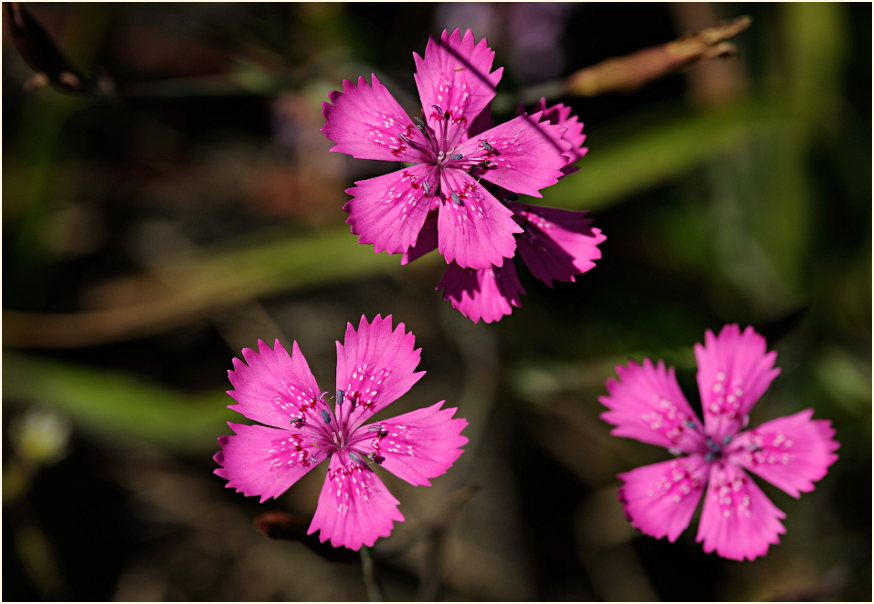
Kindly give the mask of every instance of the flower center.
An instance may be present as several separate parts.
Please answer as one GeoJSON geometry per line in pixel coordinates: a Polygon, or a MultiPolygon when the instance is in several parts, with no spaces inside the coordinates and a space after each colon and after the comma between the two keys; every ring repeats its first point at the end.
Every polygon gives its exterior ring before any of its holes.
{"type": "Polygon", "coordinates": [[[354,408],[354,403],[351,399],[344,404],[344,394],[343,390],[337,390],[336,405],[333,411],[326,399],[328,393],[324,392],[317,398],[313,400],[312,405],[299,416],[290,420],[290,424],[297,429],[304,438],[308,438],[311,446],[318,448],[325,454],[329,455],[334,451],[342,453],[347,451],[352,437],[348,420],[354,408]]]}
{"type": "Polygon", "coordinates": [[[727,446],[732,441],[732,435],[728,435],[723,439],[722,443],[718,443],[709,437],[706,440],[706,444],[709,450],[705,457],[705,461],[708,463],[721,459],[723,454],[723,447],[727,446]]]}
{"type": "Polygon", "coordinates": [[[413,119],[424,140],[424,145],[421,139],[417,140],[413,138],[409,129],[398,133],[398,137],[404,146],[416,149],[424,154],[430,163],[439,169],[446,167],[452,162],[463,160],[463,155],[454,152],[455,147],[463,136],[467,119],[463,116],[454,119],[450,111],[445,111],[435,104],[429,116],[434,127],[417,117],[413,119]]]}
{"type": "Polygon", "coordinates": [[[331,434],[331,439],[334,445],[338,452],[342,452],[346,445],[346,439],[342,429],[335,429],[331,434]]]}

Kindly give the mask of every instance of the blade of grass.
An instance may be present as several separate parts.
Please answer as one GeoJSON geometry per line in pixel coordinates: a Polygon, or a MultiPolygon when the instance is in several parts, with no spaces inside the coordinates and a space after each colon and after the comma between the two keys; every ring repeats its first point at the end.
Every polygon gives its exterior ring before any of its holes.
{"type": "Polygon", "coordinates": [[[6,401],[16,399],[51,407],[69,414],[77,427],[95,435],[129,444],[130,439],[147,442],[177,452],[203,452],[217,447],[216,439],[225,429],[224,422],[240,417],[226,407],[233,401],[223,392],[212,392],[201,394],[188,394],[158,385],[137,377],[47,360],[35,356],[3,351],[3,394],[6,401]]]}
{"type": "Polygon", "coordinates": [[[729,149],[744,144],[751,135],[776,128],[785,123],[788,118],[781,114],[782,99],[768,98],[737,105],[728,109],[675,119],[638,132],[633,136],[612,144],[595,147],[578,164],[581,170],[543,192],[545,205],[577,209],[601,210],[619,202],[624,198],[662,184],[712,160],[729,149]]]}
{"type": "MultiPolygon", "coordinates": [[[[78,347],[155,334],[260,296],[281,292],[291,292],[320,285],[354,280],[400,270],[399,260],[358,245],[355,238],[345,228],[329,231],[269,240],[204,254],[200,259],[180,262],[161,268],[161,281],[174,284],[170,288],[146,275],[133,278],[131,284],[137,293],[135,302],[123,306],[71,314],[37,314],[5,310],[3,314],[4,345],[19,347],[78,347]]],[[[424,267],[436,259],[431,258],[415,263],[424,267]]]]}

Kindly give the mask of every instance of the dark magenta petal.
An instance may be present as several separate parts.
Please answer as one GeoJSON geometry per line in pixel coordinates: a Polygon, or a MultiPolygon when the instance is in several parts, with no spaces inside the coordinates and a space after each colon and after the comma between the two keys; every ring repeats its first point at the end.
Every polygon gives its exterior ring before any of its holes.
{"type": "Polygon", "coordinates": [[[401,266],[406,265],[438,248],[438,211],[435,209],[429,212],[416,241],[415,245],[409,248],[404,253],[401,262],[401,266]]]}
{"type": "Polygon", "coordinates": [[[598,247],[606,238],[599,229],[592,227],[592,219],[587,217],[587,212],[547,208],[516,203],[511,205],[517,221],[525,231],[517,239],[519,254],[534,276],[551,286],[554,280],[566,282],[575,280],[575,276],[586,272],[595,266],[595,261],[601,258],[601,253],[598,247]]]}
{"type": "Polygon", "coordinates": [[[475,323],[481,319],[487,323],[498,321],[503,317],[512,313],[512,307],[521,307],[521,296],[526,292],[521,284],[512,261],[507,261],[500,267],[492,267],[484,269],[461,268],[455,262],[448,266],[436,289],[444,289],[443,300],[450,300],[453,307],[475,323]]]}

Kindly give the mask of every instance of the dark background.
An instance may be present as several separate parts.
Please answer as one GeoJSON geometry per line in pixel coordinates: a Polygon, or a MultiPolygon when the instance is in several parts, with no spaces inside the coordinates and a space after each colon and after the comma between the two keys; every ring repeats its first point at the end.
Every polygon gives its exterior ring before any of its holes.
{"type": "Polygon", "coordinates": [[[211,459],[227,420],[241,419],[226,408],[230,360],[259,339],[298,341],[321,385],[334,383],[334,343],[360,315],[392,314],[416,334],[427,376],[387,412],[390,416],[445,398],[469,419],[467,453],[429,489],[385,478],[407,520],[375,548],[386,598],[469,600],[871,600],[871,6],[867,4],[97,4],[23,5],[92,88],[87,95],[33,84],[34,69],[14,47],[5,11],[3,49],[3,600],[357,600],[366,598],[358,563],[330,562],[297,542],[268,540],[252,527],[255,517],[271,509],[311,517],[325,472],[317,469],[279,499],[263,504],[224,488],[211,459]],[[416,109],[412,54],[444,28],[470,27],[496,51],[495,65],[505,67],[494,112],[502,120],[537,86],[608,58],[664,42],[746,13],[754,24],[734,40],[739,54],[659,79],[633,92],[549,99],[569,103],[586,124],[590,154],[579,162],[580,171],[544,192],[543,205],[589,210],[608,238],[596,269],[550,290],[522,269],[523,307],[494,325],[472,324],[439,298],[440,258],[405,266],[354,241],[341,209],[353,180],[384,173],[388,166],[326,152],[320,105],[343,80],[375,72],[409,111],[416,109]],[[669,456],[655,447],[610,436],[597,399],[617,364],[647,356],[673,364],[692,404],[697,405],[693,343],[733,321],[765,334],[783,371],[753,411],[753,424],[810,407],[836,427],[841,457],[814,491],[797,500],[765,484],[763,489],[787,515],[782,543],[756,562],[736,563],[705,554],[694,540],[698,517],[674,545],[631,530],[616,499],[617,473],[669,456]]]}

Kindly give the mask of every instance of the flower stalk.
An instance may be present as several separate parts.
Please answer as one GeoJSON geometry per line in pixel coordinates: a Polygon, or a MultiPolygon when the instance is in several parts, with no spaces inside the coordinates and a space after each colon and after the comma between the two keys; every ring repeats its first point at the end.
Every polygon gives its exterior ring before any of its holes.
{"type": "Polygon", "coordinates": [[[360,550],[360,554],[362,566],[362,575],[370,602],[380,602],[384,601],[383,593],[377,577],[375,563],[370,548],[366,546],[362,546],[360,550]]]}

